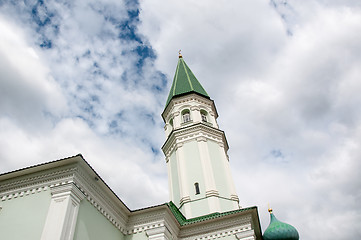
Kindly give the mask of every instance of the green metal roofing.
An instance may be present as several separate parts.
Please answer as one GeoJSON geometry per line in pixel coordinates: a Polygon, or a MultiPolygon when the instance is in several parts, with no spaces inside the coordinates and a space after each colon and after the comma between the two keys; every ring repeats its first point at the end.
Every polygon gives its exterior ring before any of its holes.
{"type": "Polygon", "coordinates": [[[255,207],[244,208],[237,210],[221,213],[214,213],[202,216],[189,219],[186,219],[182,213],[179,210],[175,204],[172,201],[167,204],[173,214],[181,226],[204,221],[228,215],[230,215],[235,213],[242,212],[252,209],[257,208],[255,207]]]}
{"type": "Polygon", "coordinates": [[[175,74],[168,98],[166,104],[166,108],[172,98],[176,96],[194,92],[199,94],[205,97],[209,98],[208,94],[207,93],[196,78],[195,76],[187,65],[181,55],[179,58],[175,74]]]}
{"type": "Polygon", "coordinates": [[[271,219],[270,224],[263,234],[263,239],[266,240],[299,240],[299,235],[296,229],[292,226],[286,223],[284,223],[280,221],[275,217],[273,213],[270,214],[271,219]]]}

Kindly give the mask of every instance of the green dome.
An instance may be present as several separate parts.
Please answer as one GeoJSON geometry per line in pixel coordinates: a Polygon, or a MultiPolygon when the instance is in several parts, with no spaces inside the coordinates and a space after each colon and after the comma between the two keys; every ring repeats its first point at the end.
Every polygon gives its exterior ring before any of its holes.
{"type": "Polygon", "coordinates": [[[272,212],[270,214],[271,219],[270,223],[268,227],[265,231],[263,235],[263,239],[266,240],[299,240],[299,235],[296,229],[292,226],[286,223],[284,223],[280,221],[276,218],[272,212]]]}

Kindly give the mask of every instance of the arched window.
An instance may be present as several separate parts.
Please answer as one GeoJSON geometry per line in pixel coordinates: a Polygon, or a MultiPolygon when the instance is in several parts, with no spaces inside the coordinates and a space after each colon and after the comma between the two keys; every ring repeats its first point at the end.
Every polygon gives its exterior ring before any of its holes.
{"type": "Polygon", "coordinates": [[[169,123],[172,127],[173,129],[173,118],[171,118],[169,122],[169,123]]]}
{"type": "Polygon", "coordinates": [[[195,188],[195,192],[196,196],[198,194],[200,194],[199,183],[197,182],[194,184],[195,188]]]}
{"type": "Polygon", "coordinates": [[[205,110],[201,110],[200,112],[202,121],[205,122],[207,122],[207,112],[205,110]]]}
{"type": "Polygon", "coordinates": [[[191,121],[190,115],[190,111],[187,109],[185,110],[183,110],[182,113],[182,118],[184,123],[191,121]]]}

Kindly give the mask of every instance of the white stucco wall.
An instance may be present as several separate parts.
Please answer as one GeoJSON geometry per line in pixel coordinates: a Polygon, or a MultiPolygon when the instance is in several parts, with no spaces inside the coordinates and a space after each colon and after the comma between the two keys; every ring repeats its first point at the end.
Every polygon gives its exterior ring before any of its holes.
{"type": "Polygon", "coordinates": [[[0,205],[2,208],[0,211],[0,239],[23,240],[23,239],[30,240],[38,240],[40,239],[50,203],[51,197],[50,191],[37,192],[36,189],[34,192],[30,192],[28,196],[25,192],[22,196],[13,197],[4,201],[0,201],[0,205]]]}
{"type": "Polygon", "coordinates": [[[74,235],[74,240],[118,240],[124,240],[124,235],[107,219],[93,206],[85,199],[81,201],[74,235]]]}

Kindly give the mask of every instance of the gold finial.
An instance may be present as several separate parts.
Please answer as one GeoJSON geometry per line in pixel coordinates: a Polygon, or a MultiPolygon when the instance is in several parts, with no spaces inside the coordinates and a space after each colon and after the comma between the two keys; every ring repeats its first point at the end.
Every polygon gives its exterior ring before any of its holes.
{"type": "Polygon", "coordinates": [[[181,50],[179,50],[178,54],[179,52],[179,58],[182,58],[181,50]]]}
{"type": "Polygon", "coordinates": [[[273,212],[272,207],[271,209],[269,202],[268,205],[268,212],[271,214],[273,212]]]}

